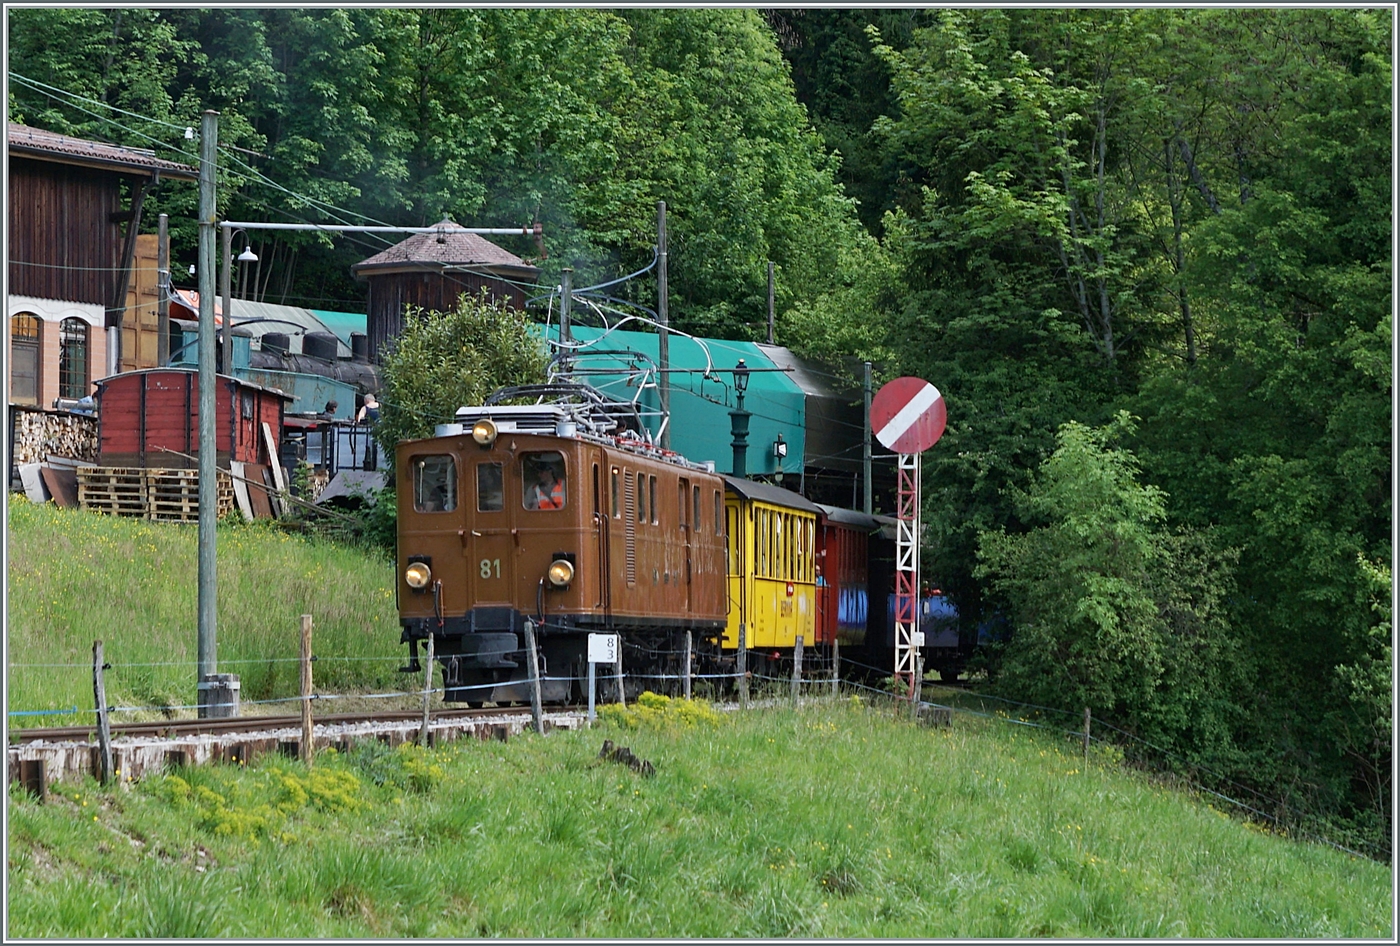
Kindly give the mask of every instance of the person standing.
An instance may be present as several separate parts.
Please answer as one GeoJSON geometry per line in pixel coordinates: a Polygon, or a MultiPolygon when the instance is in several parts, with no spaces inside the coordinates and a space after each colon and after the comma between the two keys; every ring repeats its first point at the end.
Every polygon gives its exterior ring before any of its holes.
{"type": "Polygon", "coordinates": [[[372,425],[378,421],[379,417],[379,404],[373,393],[366,393],[363,404],[356,418],[356,423],[367,423],[372,425]]]}

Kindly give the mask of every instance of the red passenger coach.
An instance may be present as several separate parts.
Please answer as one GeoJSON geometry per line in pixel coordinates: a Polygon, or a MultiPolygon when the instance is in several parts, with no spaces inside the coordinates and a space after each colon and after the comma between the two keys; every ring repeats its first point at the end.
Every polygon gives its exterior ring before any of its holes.
{"type": "MultiPolygon", "coordinates": [[[[97,381],[99,464],[105,467],[154,467],[168,469],[195,468],[199,442],[199,381],[197,372],[189,369],[159,368],[124,373],[97,381]]],[[[274,443],[280,443],[285,406],[293,398],[288,394],[221,374],[215,380],[217,465],[227,468],[229,461],[272,464],[280,461],[269,456],[261,426],[268,425],[274,443]]]]}
{"type": "Polygon", "coordinates": [[[818,521],[816,551],[820,572],[817,593],[817,642],[828,645],[839,639],[843,648],[858,648],[867,645],[867,628],[883,626],[870,620],[882,621],[886,607],[885,595],[880,592],[890,580],[889,568],[893,533],[893,519],[820,504],[821,514],[818,521]]]}

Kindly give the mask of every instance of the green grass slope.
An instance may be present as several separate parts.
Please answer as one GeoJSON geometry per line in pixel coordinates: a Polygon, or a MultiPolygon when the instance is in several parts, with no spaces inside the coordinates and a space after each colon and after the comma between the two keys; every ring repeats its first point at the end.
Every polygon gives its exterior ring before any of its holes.
{"type": "MultiPolygon", "coordinates": [[[[58,725],[92,720],[92,643],[104,640],[108,702],[123,707],[180,706],[196,702],[198,527],[131,519],[33,504],[11,493],[8,531],[7,710],[28,712],[78,707],[78,716],[10,716],[11,725],[58,725]]],[[[316,685],[323,692],[401,687],[407,679],[394,671],[404,660],[394,608],[392,564],[362,551],[253,524],[221,524],[217,534],[217,655],[219,672],[239,674],[245,703],[297,694],[300,614],[313,615],[316,685]]],[[[155,714],[119,713],[113,719],[126,720],[155,714]]]]}
{"type": "Polygon", "coordinates": [[[272,757],[247,769],[217,766],[152,777],[126,791],[70,786],[44,804],[13,791],[9,804],[8,935],[18,937],[877,937],[1392,938],[1391,872],[1381,864],[1251,829],[1198,802],[1110,765],[1084,764],[1073,747],[1042,732],[960,715],[951,730],[916,727],[891,709],[848,701],[717,715],[700,706],[653,699],[634,729],[610,720],[590,731],[523,736],[506,743],[462,742],[430,750],[369,745],[345,755],[323,754],[312,768],[272,757]],[[606,736],[654,764],[653,779],[597,756],[606,736]]]}

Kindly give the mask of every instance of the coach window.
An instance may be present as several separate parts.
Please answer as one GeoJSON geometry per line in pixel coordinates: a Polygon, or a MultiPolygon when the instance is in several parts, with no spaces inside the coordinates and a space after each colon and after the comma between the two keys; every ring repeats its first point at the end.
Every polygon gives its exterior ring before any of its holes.
{"type": "Polygon", "coordinates": [[[740,574],[738,511],[737,507],[728,507],[728,532],[726,546],[726,570],[728,575],[736,576],[740,574]]]}
{"type": "Polygon", "coordinates": [[[659,524],[659,519],[656,496],[656,489],[657,481],[655,475],[650,475],[648,478],[649,502],[652,524],[659,524]]]}
{"type": "Polygon", "coordinates": [[[487,462],[477,464],[477,488],[478,496],[477,509],[481,512],[493,512],[503,510],[504,505],[503,464],[498,462],[487,462]]]}
{"type": "Polygon", "coordinates": [[[620,470],[616,467],[611,467],[611,514],[613,518],[621,518],[622,512],[620,485],[620,470]]]}
{"type": "Polygon", "coordinates": [[[759,540],[761,547],[761,574],[770,578],[772,574],[772,516],[769,510],[764,509],[762,513],[762,526],[760,532],[759,540]]]}
{"type": "Polygon", "coordinates": [[[412,461],[415,510],[421,512],[444,512],[456,510],[456,475],[454,458],[448,455],[416,456],[412,461]]]}
{"type": "Polygon", "coordinates": [[[645,478],[640,472],[635,475],[636,485],[636,521],[644,524],[647,520],[647,498],[645,486],[645,478]]]}
{"type": "Polygon", "coordinates": [[[715,535],[723,535],[724,526],[723,505],[722,493],[718,490],[714,492],[714,511],[715,535]]]}
{"type": "Polygon", "coordinates": [[[693,515],[692,520],[695,532],[699,533],[701,524],[701,488],[697,485],[692,487],[692,509],[693,515]]]}

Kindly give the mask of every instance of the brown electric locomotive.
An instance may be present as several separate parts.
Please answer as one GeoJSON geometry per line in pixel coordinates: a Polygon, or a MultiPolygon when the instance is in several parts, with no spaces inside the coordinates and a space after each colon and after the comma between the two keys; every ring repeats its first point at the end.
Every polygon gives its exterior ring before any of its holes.
{"type": "Polygon", "coordinates": [[[455,423],[438,426],[435,436],[397,445],[398,607],[412,667],[417,666],[419,644],[432,635],[447,702],[502,703],[528,700],[524,629],[527,619],[535,625],[545,701],[570,701],[582,696],[588,632],[621,633],[629,686],[657,688],[646,677],[678,675],[687,630],[700,653],[717,652],[726,625],[725,481],[707,468],[655,447],[641,433],[641,424],[582,385],[553,385],[502,390],[484,405],[459,409],[455,423]],[[524,399],[545,403],[506,405],[498,401],[524,399]]]}

